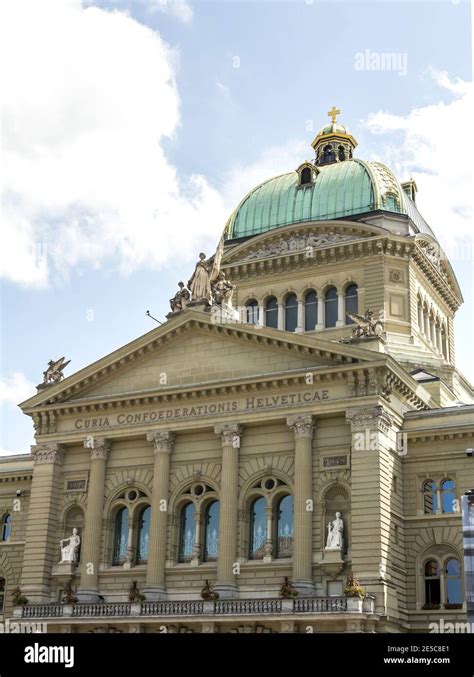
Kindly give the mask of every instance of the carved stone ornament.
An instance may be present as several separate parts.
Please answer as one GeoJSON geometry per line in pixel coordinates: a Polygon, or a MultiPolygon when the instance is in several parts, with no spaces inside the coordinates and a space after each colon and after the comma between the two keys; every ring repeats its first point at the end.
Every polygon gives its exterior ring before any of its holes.
{"type": "Polygon", "coordinates": [[[60,382],[64,377],[63,371],[66,366],[71,362],[69,360],[65,362],[65,356],[57,360],[49,360],[48,365],[46,369],[43,373],[43,382],[37,386],[38,390],[46,387],[60,382]]]}
{"type": "Polygon", "coordinates": [[[352,319],[356,326],[352,329],[352,338],[361,338],[380,337],[384,331],[384,327],[382,321],[373,319],[374,312],[369,309],[367,309],[364,316],[355,313],[353,314],[348,313],[348,316],[352,319]]]}
{"type": "Polygon", "coordinates": [[[219,599],[219,594],[215,590],[207,578],[203,587],[201,591],[201,598],[206,601],[211,601],[219,599]]]}
{"type": "Polygon", "coordinates": [[[64,456],[64,450],[63,446],[55,443],[50,443],[31,446],[31,452],[34,459],[34,465],[45,464],[62,463],[64,456]]]}
{"type": "Polygon", "coordinates": [[[110,450],[111,444],[110,440],[106,438],[102,437],[98,437],[88,436],[84,442],[84,448],[91,450],[91,460],[97,460],[106,461],[110,450]]]}
{"type": "Polygon", "coordinates": [[[323,247],[350,241],[357,238],[352,235],[346,235],[330,232],[316,234],[302,235],[298,236],[294,235],[285,239],[281,238],[277,243],[272,243],[264,246],[250,253],[242,259],[243,261],[270,257],[275,256],[323,247]]]}
{"type": "Polygon", "coordinates": [[[215,426],[215,434],[220,436],[222,441],[223,446],[233,446],[237,448],[240,446],[240,439],[244,430],[240,424],[234,423],[236,424],[221,424],[215,426]]]}
{"type": "Polygon", "coordinates": [[[173,448],[175,437],[175,433],[171,431],[157,431],[155,432],[147,433],[147,441],[153,442],[154,448],[154,453],[171,453],[173,448]]]}
{"type": "Polygon", "coordinates": [[[295,438],[312,438],[314,430],[314,417],[310,415],[304,415],[302,416],[292,416],[287,418],[287,424],[289,428],[293,430],[295,438]]]}
{"type": "Polygon", "coordinates": [[[377,405],[372,407],[362,407],[351,409],[346,411],[346,421],[351,423],[352,431],[379,430],[386,432],[393,426],[393,419],[381,405],[377,405]]]}

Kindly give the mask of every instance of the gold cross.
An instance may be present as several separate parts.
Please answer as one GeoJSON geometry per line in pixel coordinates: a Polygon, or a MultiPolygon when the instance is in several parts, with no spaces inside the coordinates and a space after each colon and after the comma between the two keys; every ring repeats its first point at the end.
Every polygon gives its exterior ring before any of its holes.
{"type": "Polygon", "coordinates": [[[333,106],[332,109],[327,114],[332,117],[332,123],[336,123],[336,116],[342,113],[341,112],[341,111],[333,106]]]}

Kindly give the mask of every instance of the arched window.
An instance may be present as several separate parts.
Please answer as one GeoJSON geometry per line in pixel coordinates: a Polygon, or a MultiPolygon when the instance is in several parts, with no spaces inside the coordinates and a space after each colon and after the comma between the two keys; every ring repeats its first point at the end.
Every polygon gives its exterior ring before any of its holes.
{"type": "Polygon", "coordinates": [[[287,331],[294,332],[297,326],[297,322],[298,306],[296,294],[292,293],[286,297],[285,306],[285,330],[287,331]]]}
{"type": "Polygon", "coordinates": [[[436,483],[432,480],[427,480],[423,486],[423,498],[424,514],[436,514],[438,511],[438,488],[436,483]]]}
{"type": "Polygon", "coordinates": [[[313,290],[311,290],[306,293],[304,302],[305,308],[305,331],[314,331],[318,320],[317,312],[318,304],[317,293],[313,290]]]}
{"type": "Polygon", "coordinates": [[[441,347],[442,353],[445,359],[449,359],[448,358],[447,339],[445,326],[443,325],[442,324],[441,333],[441,347]]]}
{"type": "Polygon", "coordinates": [[[439,605],[441,601],[441,590],[439,564],[436,560],[430,560],[425,563],[424,570],[425,600],[426,605],[439,605]]]}
{"type": "Polygon", "coordinates": [[[129,513],[127,507],[122,507],[117,512],[115,518],[114,548],[113,553],[113,564],[116,565],[124,562],[128,547],[129,517],[129,513]]]}
{"type": "Polygon", "coordinates": [[[204,552],[204,561],[216,561],[218,556],[219,526],[219,501],[216,500],[209,504],[206,510],[205,515],[204,552]]]}
{"type": "Polygon", "coordinates": [[[180,562],[187,562],[191,561],[195,542],[196,529],[195,512],[195,504],[191,502],[184,505],[181,511],[180,529],[179,552],[179,556],[178,558],[180,562]]]}
{"type": "Polygon", "coordinates": [[[346,288],[345,293],[345,320],[346,324],[351,324],[355,322],[349,317],[349,314],[358,314],[358,288],[356,284],[351,284],[346,288]]]}
{"type": "Polygon", "coordinates": [[[312,173],[310,168],[309,167],[305,167],[301,172],[300,177],[300,185],[304,185],[311,184],[312,182],[312,173]]]}
{"type": "Polygon", "coordinates": [[[249,551],[249,559],[262,559],[264,555],[264,546],[267,539],[267,519],[265,507],[266,503],[264,498],[260,497],[253,501],[250,512],[250,528],[249,551]]]}
{"type": "Polygon", "coordinates": [[[293,550],[293,498],[290,494],[281,498],[277,506],[277,524],[277,558],[287,558],[292,556],[293,550]]]}
{"type": "Polygon", "coordinates": [[[248,301],[246,305],[246,311],[245,322],[252,324],[259,324],[259,308],[258,301],[254,299],[248,301]]]}
{"type": "Polygon", "coordinates": [[[10,513],[5,513],[2,518],[1,525],[1,534],[0,541],[9,541],[11,532],[11,524],[12,518],[10,513]]]}
{"type": "Polygon", "coordinates": [[[265,326],[277,329],[278,327],[278,308],[277,299],[274,297],[270,297],[267,301],[265,307],[265,326]]]}
{"type": "Polygon", "coordinates": [[[449,605],[453,604],[456,605],[462,605],[462,592],[461,569],[460,561],[456,559],[448,559],[445,564],[445,585],[446,603],[449,605]]]}
{"type": "Polygon", "coordinates": [[[325,327],[335,327],[338,317],[338,304],[337,291],[335,287],[331,287],[326,291],[325,298],[325,327]]]}
{"type": "Polygon", "coordinates": [[[456,493],[455,492],[455,484],[453,480],[449,479],[446,479],[441,482],[441,507],[443,513],[449,513],[458,512],[455,508],[456,493]]]}
{"type": "Polygon", "coordinates": [[[335,161],[335,153],[331,145],[328,145],[324,147],[320,160],[320,164],[322,165],[332,163],[335,161]]]}
{"type": "Polygon", "coordinates": [[[5,578],[1,577],[0,578],[0,614],[3,614],[4,610],[5,595],[6,583],[5,578]]]}
{"type": "Polygon", "coordinates": [[[340,161],[344,161],[345,159],[345,153],[344,148],[343,146],[339,146],[338,149],[338,157],[340,161]]]}
{"type": "Polygon", "coordinates": [[[137,564],[146,563],[148,559],[149,534],[150,530],[151,506],[146,506],[140,510],[138,521],[138,531],[137,554],[137,564]]]}

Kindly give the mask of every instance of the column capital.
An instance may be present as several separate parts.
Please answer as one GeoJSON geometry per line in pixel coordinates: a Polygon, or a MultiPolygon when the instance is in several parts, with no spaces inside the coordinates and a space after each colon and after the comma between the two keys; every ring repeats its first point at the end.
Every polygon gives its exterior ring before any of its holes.
{"type": "Polygon", "coordinates": [[[287,418],[287,426],[293,430],[295,438],[307,438],[311,439],[313,435],[314,431],[315,423],[314,416],[310,415],[295,415],[287,418]]]}
{"type": "Polygon", "coordinates": [[[62,464],[64,456],[64,446],[56,443],[44,443],[31,446],[31,453],[34,459],[34,465],[45,464],[53,464],[55,463],[62,464]]]}
{"type": "Polygon", "coordinates": [[[91,453],[91,460],[99,460],[106,461],[108,456],[108,452],[110,451],[111,443],[109,438],[88,436],[84,442],[84,448],[90,449],[91,453]]]}
{"type": "Polygon", "coordinates": [[[220,436],[222,441],[223,446],[229,446],[240,447],[240,439],[243,433],[243,428],[241,424],[235,423],[225,423],[216,425],[214,429],[216,435],[220,436]]]}
{"type": "Polygon", "coordinates": [[[147,441],[153,442],[154,450],[155,454],[162,453],[167,454],[171,454],[174,445],[175,437],[175,432],[168,430],[160,430],[147,433],[147,441]]]}
{"type": "Polygon", "coordinates": [[[393,423],[393,419],[381,404],[374,406],[368,406],[352,408],[346,411],[346,422],[351,424],[352,431],[359,431],[367,429],[386,431],[392,427],[393,423]]]}

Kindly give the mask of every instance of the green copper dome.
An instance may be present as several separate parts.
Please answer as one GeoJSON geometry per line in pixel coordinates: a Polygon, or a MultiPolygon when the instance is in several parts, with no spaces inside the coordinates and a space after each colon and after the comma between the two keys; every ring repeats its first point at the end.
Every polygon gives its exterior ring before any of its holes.
{"type": "Polygon", "coordinates": [[[308,221],[329,220],[358,215],[375,210],[385,210],[391,212],[407,213],[403,189],[391,171],[380,163],[352,159],[315,168],[314,183],[299,185],[299,175],[296,171],[272,178],[259,185],[247,194],[230,217],[227,229],[227,239],[233,239],[255,235],[286,225],[308,221]]]}

